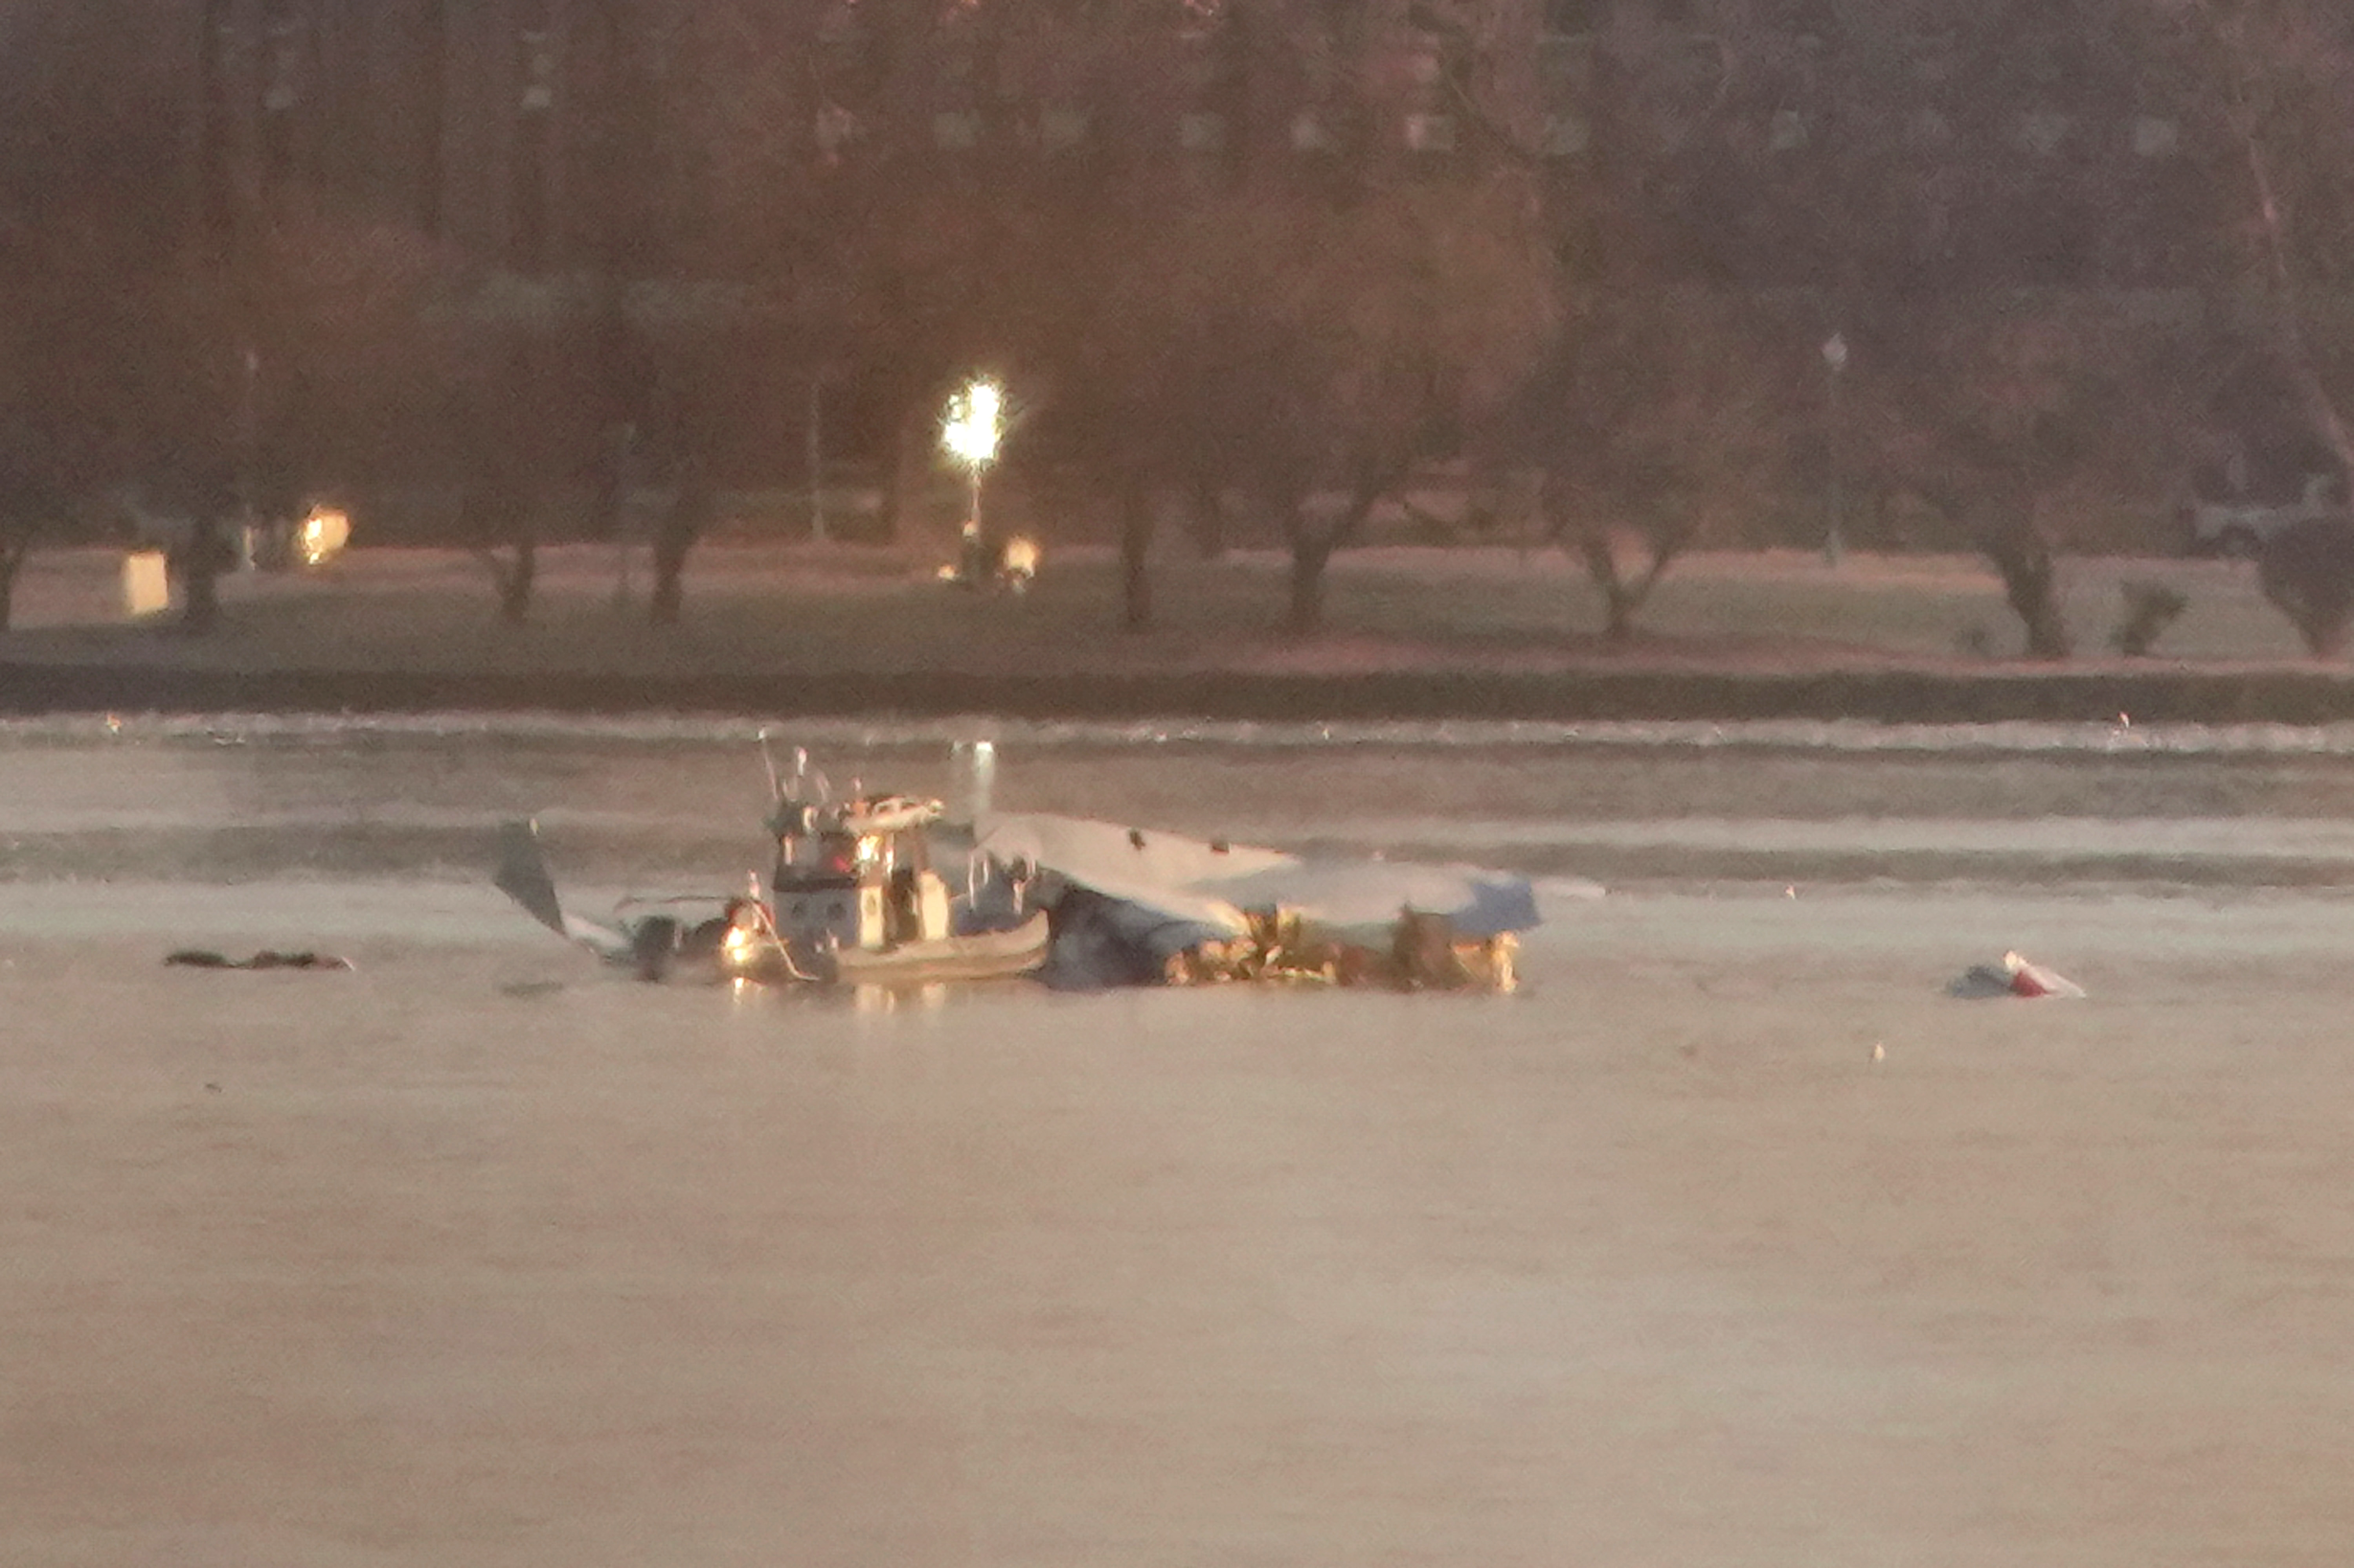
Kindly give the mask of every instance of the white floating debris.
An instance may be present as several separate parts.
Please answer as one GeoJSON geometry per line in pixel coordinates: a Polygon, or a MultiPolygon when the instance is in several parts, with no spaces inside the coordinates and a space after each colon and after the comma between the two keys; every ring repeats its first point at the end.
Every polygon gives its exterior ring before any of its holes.
{"type": "Polygon", "coordinates": [[[1948,987],[1949,995],[1971,1000],[1999,996],[2082,998],[2087,995],[2083,987],[2049,969],[2031,961],[2016,951],[2006,952],[1999,965],[1974,965],[1948,987]]]}

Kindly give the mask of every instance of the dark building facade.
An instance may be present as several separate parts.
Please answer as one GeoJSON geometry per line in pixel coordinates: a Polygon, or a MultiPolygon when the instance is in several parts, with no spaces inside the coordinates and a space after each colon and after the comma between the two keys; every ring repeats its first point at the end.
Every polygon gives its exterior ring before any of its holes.
{"type": "Polygon", "coordinates": [[[587,79],[592,63],[581,54],[588,34],[570,0],[199,0],[201,15],[190,29],[194,185],[204,221],[228,227],[246,213],[274,214],[308,203],[408,227],[468,254],[529,272],[557,263],[563,254],[568,178],[579,160],[565,155],[579,140],[570,84],[587,79]]]}
{"type": "Polygon", "coordinates": [[[1999,7],[1835,0],[1349,0],[1206,5],[1192,58],[1141,95],[1060,76],[1052,37],[1011,46],[974,21],[908,27],[908,6],[673,7],[661,0],[175,0],[199,7],[189,69],[196,191],[212,222],[298,200],[345,204],[410,226],[487,264],[528,273],[580,264],[610,228],[615,191],[633,182],[658,188],[632,214],[642,227],[690,223],[693,185],[670,176],[693,158],[649,143],[744,133],[718,115],[634,114],[639,104],[693,105],[700,69],[767,71],[758,133],[814,166],[854,171],[883,115],[943,168],[1004,152],[1073,161],[1111,141],[1181,163],[1372,158],[1437,175],[1499,152],[1536,166],[1565,211],[1606,178],[1709,240],[1693,270],[1766,285],[1807,284],[1824,265],[1817,214],[1860,155],[1903,160],[1918,174],[1919,196],[1905,218],[1923,254],[1993,282],[2138,287],[2177,282],[2201,263],[2184,239],[2200,180],[2196,126],[2169,98],[2162,69],[2086,40],[2096,9],[2046,8],[2036,24],[1988,21],[1999,7]],[[884,14],[899,31],[884,49],[870,36],[884,14]],[[876,101],[877,70],[891,72],[889,104],[876,101]]]}

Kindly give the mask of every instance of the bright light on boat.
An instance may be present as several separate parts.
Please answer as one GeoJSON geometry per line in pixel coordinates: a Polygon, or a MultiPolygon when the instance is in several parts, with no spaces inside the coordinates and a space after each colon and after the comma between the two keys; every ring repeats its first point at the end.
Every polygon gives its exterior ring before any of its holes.
{"type": "Polygon", "coordinates": [[[722,939],[721,955],[726,968],[740,972],[751,969],[758,957],[764,936],[755,919],[749,919],[740,912],[729,925],[722,939]]]}

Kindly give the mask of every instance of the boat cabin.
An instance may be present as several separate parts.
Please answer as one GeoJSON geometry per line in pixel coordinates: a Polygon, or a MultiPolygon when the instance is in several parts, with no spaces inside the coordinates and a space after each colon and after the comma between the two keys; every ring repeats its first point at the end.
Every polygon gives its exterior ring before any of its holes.
{"type": "Polygon", "coordinates": [[[864,796],[833,804],[782,804],[771,824],[777,834],[777,858],[772,882],[777,933],[787,941],[813,948],[887,951],[911,943],[943,940],[952,933],[949,885],[931,865],[927,827],[943,814],[941,802],[902,796],[864,796]]]}

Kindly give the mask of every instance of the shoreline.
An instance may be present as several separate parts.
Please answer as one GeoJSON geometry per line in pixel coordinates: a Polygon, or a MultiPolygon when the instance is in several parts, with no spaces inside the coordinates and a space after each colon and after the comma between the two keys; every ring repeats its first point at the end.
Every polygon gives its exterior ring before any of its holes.
{"type": "Polygon", "coordinates": [[[90,663],[0,660],[0,715],[28,717],[75,713],[360,713],[491,712],[753,714],[779,718],[879,716],[933,719],[979,714],[1024,720],[1191,718],[1234,721],[1535,720],[1540,721],[1853,719],[1890,723],[2110,722],[2126,714],[2133,723],[2317,725],[2354,720],[2354,680],[2327,670],[2084,670],[1958,673],[1908,668],[1847,668],[1762,672],[1723,669],[1590,668],[1563,672],[1387,671],[1345,673],[1250,673],[1214,670],[1148,673],[799,672],[691,673],[206,669],[157,662],[90,663]]]}

